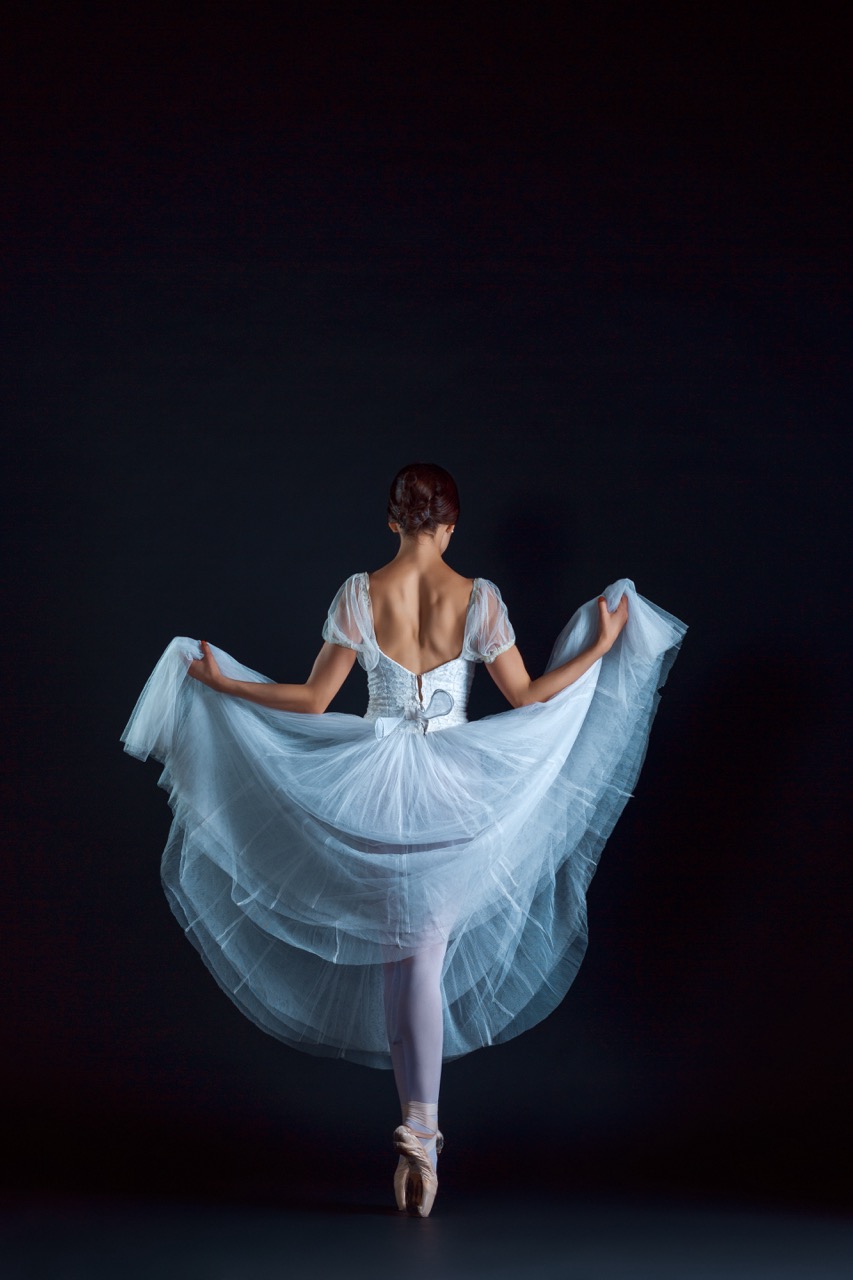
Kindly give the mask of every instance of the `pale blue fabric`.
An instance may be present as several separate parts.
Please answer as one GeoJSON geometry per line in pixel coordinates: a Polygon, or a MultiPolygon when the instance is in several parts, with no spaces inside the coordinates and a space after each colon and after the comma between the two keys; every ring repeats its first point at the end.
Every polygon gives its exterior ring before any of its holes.
{"type": "MultiPolygon", "coordinates": [[[[301,1050],[346,1057],[375,1067],[391,1066],[383,1013],[381,965],[438,942],[447,945],[443,979],[446,1060],[511,1037],[539,1021],[561,1001],[579,966],[587,943],[585,894],[604,842],[626,802],[641,766],[659,694],[687,627],[620,580],[605,591],[611,609],[627,594],[630,621],[611,652],[552,700],[468,723],[467,701],[476,662],[492,660],[515,641],[498,589],[484,579],[475,579],[460,656],[418,677],[382,653],[374,635],[367,574],[355,574],[338,591],[323,629],[326,640],[354,648],[369,680],[367,716],[277,712],[216,693],[185,675],[199,644],[185,637],[172,641],[151,675],[123,735],[127,752],[159,758],[175,819],[162,863],[163,885],[174,912],[223,989],[260,1027],[301,1050]]],[[[577,611],[557,641],[548,667],[561,664],[586,647],[596,635],[597,607],[594,599],[577,611]]],[[[266,679],[214,648],[224,673],[247,681],[266,679]]]]}

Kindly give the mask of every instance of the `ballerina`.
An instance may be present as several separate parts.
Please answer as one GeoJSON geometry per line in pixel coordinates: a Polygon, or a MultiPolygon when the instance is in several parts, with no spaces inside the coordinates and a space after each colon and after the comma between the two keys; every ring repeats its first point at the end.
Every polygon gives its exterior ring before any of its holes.
{"type": "Polygon", "coordinates": [[[402,1112],[392,1140],[399,1157],[393,1187],[399,1208],[426,1217],[437,1192],[438,1105],[442,1061],[518,1034],[545,1016],[560,1001],[579,966],[586,944],[585,893],[602,847],[639,772],[657,699],[686,627],[620,581],[576,613],[558,640],[545,674],[533,680],[526,669],[498,589],[486,579],[462,577],[443,561],[459,516],[458,491],[450,474],[433,464],[414,464],[400,470],[391,487],[387,517],[400,549],[384,568],[348,578],[332,602],[323,630],[324,643],[304,683],[272,683],[205,641],[173,640],[148,682],[122,738],[129,753],[160,758],[175,818],[163,860],[163,883],[173,909],[226,993],[260,1026],[296,1048],[392,1067],[402,1112]],[[512,709],[477,722],[467,722],[467,697],[477,662],[483,662],[512,709]],[[364,718],[326,711],[357,659],[368,674],[369,704],[364,718]]]}

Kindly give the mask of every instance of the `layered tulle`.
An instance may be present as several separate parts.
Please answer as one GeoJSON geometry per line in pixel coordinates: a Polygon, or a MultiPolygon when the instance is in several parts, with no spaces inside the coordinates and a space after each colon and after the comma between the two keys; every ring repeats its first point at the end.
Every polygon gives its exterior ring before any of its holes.
{"type": "MultiPolygon", "coordinates": [[[[390,732],[381,738],[370,720],[333,713],[310,715],[274,711],[213,692],[185,674],[199,647],[193,639],[174,639],[153,672],[122,738],[131,755],[159,758],[175,819],[163,860],[163,882],[173,910],[225,992],[261,1027],[299,1049],[348,1057],[372,1066],[390,1066],[382,1003],[382,964],[444,940],[445,1059],[512,1037],[540,1020],[561,1000],[579,966],[586,946],[585,893],[604,843],[630,793],[643,759],[659,694],[686,626],[638,595],[624,579],[606,590],[611,608],[627,593],[630,620],[613,649],[581,678],[548,702],[430,732],[390,732]]],[[[558,639],[549,666],[562,664],[594,639],[598,608],[593,600],[577,612],[558,639]]],[[[247,681],[265,679],[214,648],[224,673],[247,681]]]]}

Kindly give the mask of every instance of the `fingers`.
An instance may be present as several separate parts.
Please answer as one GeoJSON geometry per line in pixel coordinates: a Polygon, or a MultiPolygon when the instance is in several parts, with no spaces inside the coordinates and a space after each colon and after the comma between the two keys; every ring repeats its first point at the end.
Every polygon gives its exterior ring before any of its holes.
{"type": "Polygon", "coordinates": [[[628,598],[626,594],[622,594],[614,609],[610,610],[605,596],[598,597],[598,601],[599,609],[602,614],[607,613],[612,615],[618,612],[623,612],[627,615],[628,607],[628,598]]]}

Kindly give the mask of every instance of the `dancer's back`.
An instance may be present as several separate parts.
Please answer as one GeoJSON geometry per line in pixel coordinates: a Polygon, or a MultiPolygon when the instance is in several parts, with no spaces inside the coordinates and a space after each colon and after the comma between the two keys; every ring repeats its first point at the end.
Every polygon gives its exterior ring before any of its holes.
{"type": "Polygon", "coordinates": [[[397,559],[369,576],[369,588],[375,634],[380,650],[399,664],[418,675],[459,657],[462,649],[466,618],[474,584],[472,580],[461,576],[439,560],[427,564],[397,559]]]}

